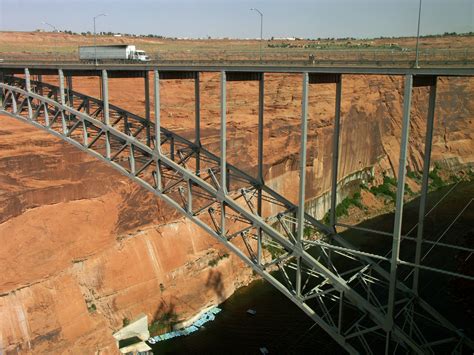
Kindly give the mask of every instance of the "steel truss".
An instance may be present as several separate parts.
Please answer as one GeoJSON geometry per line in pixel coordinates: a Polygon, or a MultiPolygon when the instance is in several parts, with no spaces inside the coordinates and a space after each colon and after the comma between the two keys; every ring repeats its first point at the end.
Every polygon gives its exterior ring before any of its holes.
{"type": "MultiPolygon", "coordinates": [[[[154,68],[153,91],[155,123],[150,121],[150,93],[148,73],[144,71],[147,115],[143,118],[108,103],[108,70],[97,71],[102,79],[102,100],[72,91],[72,76],[64,76],[63,70],[58,69],[59,86],[31,80],[29,68],[25,68],[23,78],[0,75],[0,113],[9,115],[50,133],[103,161],[165,201],[218,240],[299,307],[349,353],[400,352],[428,353],[443,352],[461,353],[466,348],[474,349],[474,343],[445,318],[418,296],[418,285],[425,209],[436,93],[436,76],[414,76],[411,72],[405,75],[404,109],[396,209],[391,254],[377,255],[354,247],[337,233],[336,200],[342,73],[302,73],[302,98],[299,203],[295,205],[267,186],[263,180],[264,72],[221,71],[221,96],[220,157],[202,147],[200,129],[200,97],[199,72],[160,71],[154,68]],[[308,93],[310,84],[333,83],[336,88],[330,227],[304,212],[308,93]],[[405,173],[412,86],[430,86],[430,94],[422,193],[414,266],[413,286],[407,286],[397,277],[398,265],[409,263],[399,259],[405,173]],[[226,82],[236,80],[259,80],[258,151],[258,170],[256,178],[226,162],[226,82]],[[195,81],[196,116],[195,141],[190,141],[160,126],[160,81],[174,78],[184,78],[195,81]]],[[[468,275],[456,275],[472,279],[468,275]]]]}

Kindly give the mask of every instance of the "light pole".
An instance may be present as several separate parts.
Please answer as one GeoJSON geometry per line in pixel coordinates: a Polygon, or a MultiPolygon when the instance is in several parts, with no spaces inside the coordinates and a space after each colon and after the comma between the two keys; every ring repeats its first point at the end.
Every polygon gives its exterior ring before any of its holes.
{"type": "Polygon", "coordinates": [[[420,0],[419,3],[418,23],[417,33],[416,46],[416,53],[415,64],[415,68],[419,68],[419,44],[420,28],[421,12],[422,4],[422,0],[420,0]]]}
{"type": "Polygon", "coordinates": [[[253,11],[257,11],[260,16],[261,21],[260,22],[260,63],[262,60],[262,52],[263,34],[263,13],[259,10],[256,8],[252,8],[249,10],[253,11]]]}
{"type": "MultiPolygon", "coordinates": [[[[42,21],[42,24],[50,26],[53,30],[53,33],[55,33],[59,32],[57,28],[53,25],[45,21],[42,21]]],[[[57,49],[55,44],[53,44],[51,49],[54,50],[56,50],[57,49]]],[[[56,61],[59,57],[59,50],[56,57],[55,55],[56,61]]]]}
{"type": "Polygon", "coordinates": [[[99,14],[93,17],[93,21],[94,37],[94,49],[95,63],[96,67],[98,65],[97,60],[97,54],[96,37],[96,18],[103,16],[106,16],[106,14],[104,13],[100,14],[99,14]]]}
{"type": "Polygon", "coordinates": [[[47,22],[44,21],[41,23],[49,26],[53,29],[53,32],[59,32],[57,28],[53,25],[47,22]]]}

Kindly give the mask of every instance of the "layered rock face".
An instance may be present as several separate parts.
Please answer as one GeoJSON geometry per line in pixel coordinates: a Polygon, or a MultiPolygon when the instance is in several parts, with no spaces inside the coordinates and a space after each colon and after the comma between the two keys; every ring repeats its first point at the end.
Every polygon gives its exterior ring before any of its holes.
{"type": "MultiPolygon", "coordinates": [[[[7,116],[0,116],[0,297],[0,349],[7,353],[43,353],[47,352],[116,353],[111,333],[120,327],[125,318],[131,319],[141,312],[147,313],[150,319],[159,319],[163,313],[173,313],[181,320],[193,315],[206,306],[219,303],[252,279],[252,273],[235,256],[223,257],[226,252],[220,244],[159,200],[104,164],[47,134],[7,116]]],[[[397,173],[403,99],[403,82],[401,77],[344,76],[342,114],[339,180],[368,168],[393,174],[397,173]]],[[[267,184],[290,199],[296,202],[301,100],[301,75],[266,75],[265,108],[265,179],[267,184]]],[[[474,164],[474,79],[439,79],[433,159],[452,167],[474,164]]],[[[329,190],[332,155],[331,150],[335,94],[333,85],[318,85],[310,87],[307,202],[329,190]]],[[[228,153],[230,162],[254,174],[256,164],[257,84],[252,82],[228,82],[228,153]]],[[[164,126],[191,138],[194,121],[193,83],[185,81],[167,81],[162,83],[162,118],[164,126]]],[[[218,152],[219,112],[219,77],[215,73],[201,76],[203,142],[212,152],[218,152]]],[[[428,95],[426,88],[414,89],[410,130],[409,168],[415,170],[422,166],[428,95]]],[[[111,102],[143,116],[143,79],[110,79],[111,102]]],[[[97,78],[74,79],[74,89],[95,96],[99,94],[97,78]]]]}

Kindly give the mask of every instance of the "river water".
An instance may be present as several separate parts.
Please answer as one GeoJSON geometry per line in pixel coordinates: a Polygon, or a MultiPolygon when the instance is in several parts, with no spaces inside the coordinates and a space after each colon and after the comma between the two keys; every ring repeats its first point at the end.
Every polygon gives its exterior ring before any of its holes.
{"type": "MultiPolygon", "coordinates": [[[[245,287],[240,289],[220,306],[223,311],[217,315],[215,321],[206,324],[204,329],[185,337],[177,338],[154,345],[153,350],[155,354],[260,354],[259,347],[266,347],[270,354],[308,354],[345,353],[342,349],[302,311],[265,281],[258,280],[245,287]],[[256,315],[251,315],[246,312],[250,308],[256,311],[256,315]]],[[[438,239],[451,224],[448,231],[440,241],[474,248],[474,201],[470,202],[474,197],[474,182],[463,182],[458,184],[445,187],[429,194],[427,211],[445,196],[441,203],[427,216],[425,223],[425,233],[433,240],[438,239]],[[458,216],[464,208],[464,212],[458,216]]],[[[420,273],[420,295],[463,330],[472,338],[474,319],[472,304],[473,282],[426,271],[420,273]]],[[[464,273],[473,274],[474,256],[470,257],[466,252],[448,252],[444,249],[435,247],[423,262],[453,271],[461,267],[464,273]]],[[[387,249],[391,242],[391,238],[351,230],[343,233],[344,238],[371,251],[381,253],[387,249]]],[[[360,226],[388,231],[393,227],[394,214],[386,214],[364,222],[360,226]]],[[[418,199],[405,205],[403,233],[407,232],[417,223],[418,199]]],[[[403,260],[412,261],[414,253],[414,243],[403,241],[400,255],[403,260]]],[[[410,270],[401,268],[402,275],[410,270]]],[[[416,230],[409,235],[415,237],[416,230]]]]}

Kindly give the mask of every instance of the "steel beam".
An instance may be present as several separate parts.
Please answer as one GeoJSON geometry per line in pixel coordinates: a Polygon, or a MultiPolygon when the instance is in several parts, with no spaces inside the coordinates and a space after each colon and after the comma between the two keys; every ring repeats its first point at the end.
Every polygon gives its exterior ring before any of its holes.
{"type": "MultiPolygon", "coordinates": [[[[3,106],[3,101],[5,96],[3,87],[0,91],[0,107],[3,106]]],[[[0,83],[4,83],[5,80],[4,73],[1,69],[0,71],[0,83]]]]}
{"type": "MultiPolygon", "coordinates": [[[[228,193],[227,188],[227,169],[226,152],[227,148],[226,141],[226,78],[226,72],[222,70],[221,75],[221,88],[220,96],[221,104],[220,102],[221,111],[220,134],[220,193],[224,196],[228,193]]],[[[221,211],[221,215],[220,236],[225,239],[226,230],[225,215],[225,203],[222,199],[220,202],[221,211]]]]}
{"type": "Polygon", "coordinates": [[[336,233],[336,217],[337,195],[338,171],[339,144],[340,132],[340,119],[341,105],[342,83],[342,79],[340,75],[336,83],[335,113],[334,127],[333,134],[333,144],[332,153],[333,153],[332,166],[331,196],[330,219],[330,225],[336,233]]]}
{"type": "Polygon", "coordinates": [[[157,190],[160,191],[162,190],[162,181],[160,165],[161,163],[160,157],[161,159],[161,121],[160,98],[160,74],[156,68],[154,71],[154,105],[155,127],[155,133],[154,131],[155,139],[155,152],[157,156],[156,170],[155,172],[157,180],[157,190]]]}
{"type": "MultiPolygon", "coordinates": [[[[420,199],[419,206],[417,236],[415,258],[415,264],[418,265],[421,263],[421,250],[423,239],[423,232],[428,189],[431,153],[434,122],[435,107],[436,101],[436,78],[430,87],[429,101],[427,123],[425,142],[425,146],[423,168],[423,173],[420,199]]],[[[415,268],[413,278],[413,292],[418,295],[419,272],[419,268],[415,268]]]]}
{"type": "MultiPolygon", "coordinates": [[[[258,112],[258,154],[257,160],[258,168],[257,179],[259,183],[257,194],[257,215],[262,217],[262,197],[262,187],[260,187],[264,185],[263,162],[264,158],[264,147],[263,143],[264,137],[264,90],[265,85],[264,80],[264,74],[262,73],[259,77],[259,89],[258,112]]],[[[262,240],[263,236],[261,228],[257,228],[257,262],[259,266],[261,264],[262,256],[262,240]]]]}
{"type": "MultiPolygon", "coordinates": [[[[102,72],[102,85],[103,107],[104,122],[106,126],[110,126],[109,105],[108,77],[107,70],[103,69],[102,72]]],[[[110,139],[109,132],[107,129],[104,134],[105,134],[106,154],[106,158],[110,159],[111,148],[110,145],[110,139]]]]}
{"type": "MultiPolygon", "coordinates": [[[[320,67],[273,65],[160,65],[160,72],[162,72],[162,79],[169,78],[173,79],[194,78],[194,72],[219,72],[223,71],[242,72],[265,73],[299,73],[306,72],[310,73],[333,74],[376,75],[415,75],[419,76],[423,75],[446,76],[474,76],[474,68],[470,67],[429,67],[416,69],[403,67],[393,67],[367,66],[363,67],[351,66],[320,66],[320,67]]],[[[4,69],[6,73],[17,73],[22,74],[25,67],[29,67],[32,74],[40,73],[45,75],[57,73],[58,68],[66,71],[68,75],[79,76],[89,76],[100,75],[100,73],[94,65],[74,63],[75,64],[59,63],[55,64],[21,63],[16,64],[0,63],[0,69],[4,69]]],[[[114,77],[129,77],[130,73],[137,72],[150,71],[154,69],[154,65],[132,64],[104,64],[100,66],[114,73],[114,77]]],[[[137,75],[143,75],[139,72],[137,75]]]]}
{"type": "MultiPolygon", "coordinates": [[[[400,150],[397,189],[395,213],[395,218],[393,230],[393,237],[391,253],[390,276],[389,283],[388,306],[386,317],[386,332],[391,333],[394,323],[394,317],[395,295],[397,280],[397,270],[399,262],[399,256],[401,236],[402,220],[404,200],[404,192],[406,168],[406,162],[410,120],[410,113],[412,89],[413,75],[406,75],[405,79],[402,133],[400,145],[400,150]]],[[[390,336],[387,336],[387,345],[386,352],[388,352],[390,336]]]]}
{"type": "Polygon", "coordinates": [[[149,72],[145,70],[144,75],[144,79],[145,111],[145,119],[147,120],[146,133],[146,144],[151,147],[151,123],[150,125],[151,120],[150,113],[150,97],[149,76],[149,72]]]}
{"type": "Polygon", "coordinates": [[[226,152],[227,148],[226,141],[226,72],[222,70],[221,74],[220,101],[221,114],[220,131],[220,187],[223,193],[227,193],[226,189],[227,183],[227,169],[226,152]]]}
{"type": "MultiPolygon", "coordinates": [[[[27,92],[31,92],[31,82],[30,73],[28,68],[25,68],[24,75],[25,73],[25,82],[26,90],[27,92]]],[[[31,103],[30,98],[27,98],[28,112],[28,117],[31,118],[33,116],[31,103]]]]}
{"type": "Polygon", "coordinates": [[[197,176],[200,176],[200,161],[201,139],[201,132],[200,123],[201,119],[200,96],[200,73],[196,71],[194,81],[195,103],[195,139],[194,141],[197,147],[196,156],[196,166],[195,170],[197,176]]]}
{"type": "MultiPolygon", "coordinates": [[[[62,105],[66,105],[65,95],[64,82],[64,77],[63,70],[59,68],[58,72],[59,84],[60,98],[60,102],[62,105]]],[[[67,126],[66,121],[65,114],[62,110],[61,113],[61,117],[63,133],[66,134],[67,132],[67,126]]]]}
{"type": "Polygon", "coordinates": [[[73,77],[69,75],[67,76],[66,77],[67,86],[68,100],[68,104],[70,107],[74,107],[74,102],[73,104],[74,96],[72,93],[73,89],[73,77]]]}
{"type": "MultiPolygon", "coordinates": [[[[306,172],[306,162],[307,140],[307,130],[308,122],[307,124],[308,108],[308,91],[309,77],[308,73],[303,73],[302,101],[301,128],[300,161],[299,174],[300,172],[299,185],[297,218],[296,248],[302,249],[302,242],[304,234],[305,194],[306,172]]],[[[301,297],[301,263],[300,258],[297,259],[298,267],[296,275],[296,293],[297,297],[301,297]]]]}

